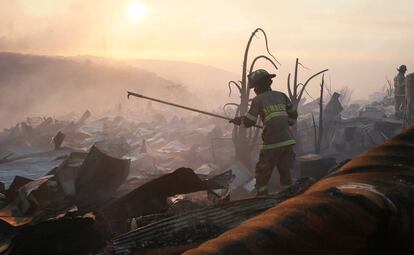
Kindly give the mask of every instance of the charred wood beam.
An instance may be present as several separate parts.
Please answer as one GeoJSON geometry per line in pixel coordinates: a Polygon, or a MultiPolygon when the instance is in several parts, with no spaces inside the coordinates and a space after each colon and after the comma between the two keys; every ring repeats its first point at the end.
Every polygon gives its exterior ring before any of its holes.
{"type": "Polygon", "coordinates": [[[322,75],[322,79],[320,87],[321,87],[320,92],[319,111],[319,128],[317,144],[316,149],[316,154],[319,154],[321,150],[321,146],[323,135],[323,99],[324,93],[323,95],[324,89],[324,75],[322,75]]]}

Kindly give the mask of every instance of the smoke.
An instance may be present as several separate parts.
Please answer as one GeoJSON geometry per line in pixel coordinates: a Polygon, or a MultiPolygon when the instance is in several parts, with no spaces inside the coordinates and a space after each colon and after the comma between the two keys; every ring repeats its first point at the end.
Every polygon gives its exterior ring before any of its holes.
{"type": "Polygon", "coordinates": [[[136,108],[147,104],[147,102],[136,102],[132,100],[127,100],[127,90],[134,91],[156,97],[189,105],[194,105],[200,99],[195,95],[190,93],[184,85],[177,84],[150,72],[126,65],[113,62],[107,62],[86,58],[64,58],[35,56],[5,53],[1,53],[0,58],[0,106],[1,110],[0,121],[0,128],[10,127],[30,116],[49,116],[56,117],[72,113],[81,113],[87,109],[96,114],[105,114],[116,108],[136,108]]]}

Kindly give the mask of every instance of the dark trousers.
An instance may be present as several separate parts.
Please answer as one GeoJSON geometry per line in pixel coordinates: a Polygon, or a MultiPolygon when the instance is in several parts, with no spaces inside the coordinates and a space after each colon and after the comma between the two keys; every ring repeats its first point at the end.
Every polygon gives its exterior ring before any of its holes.
{"type": "Polygon", "coordinates": [[[261,150],[259,160],[256,165],[256,190],[262,190],[266,188],[273,171],[276,166],[278,170],[280,175],[280,183],[284,186],[292,184],[292,180],[290,171],[294,164],[295,156],[296,156],[292,145],[283,147],[272,149],[261,150]]]}
{"type": "Polygon", "coordinates": [[[402,113],[404,110],[404,106],[405,96],[395,96],[395,115],[397,118],[401,118],[402,117],[402,113]]]}

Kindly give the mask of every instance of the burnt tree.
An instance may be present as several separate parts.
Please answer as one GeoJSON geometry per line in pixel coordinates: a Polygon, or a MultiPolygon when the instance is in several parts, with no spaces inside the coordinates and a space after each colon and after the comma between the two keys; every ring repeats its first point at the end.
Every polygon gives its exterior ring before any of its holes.
{"type": "Polygon", "coordinates": [[[320,92],[319,111],[319,125],[318,134],[317,145],[315,151],[316,154],[319,154],[321,151],[321,146],[323,135],[323,99],[324,93],[323,95],[324,89],[324,75],[322,75],[322,80],[320,86],[321,87],[320,92]]]}
{"type": "MultiPolygon", "coordinates": [[[[236,116],[243,116],[247,113],[250,103],[250,92],[248,86],[248,81],[247,77],[253,70],[256,64],[260,60],[264,60],[270,62],[275,69],[278,69],[276,63],[280,64],[272,54],[269,49],[267,36],[264,30],[260,28],[256,28],[249,38],[245,49],[243,61],[242,74],[241,80],[237,82],[231,80],[228,84],[231,93],[231,87],[235,85],[240,95],[240,103],[230,103],[225,105],[225,107],[230,106],[236,106],[236,116]],[[249,69],[248,68],[249,51],[254,37],[257,36],[257,33],[263,33],[267,54],[270,56],[262,55],[256,56],[250,64],[249,69]]],[[[235,147],[236,159],[244,163],[248,167],[252,167],[253,163],[251,160],[251,153],[257,143],[259,135],[259,130],[256,128],[251,128],[248,130],[243,127],[234,125],[232,139],[235,147]]]]}
{"type": "MultiPolygon", "coordinates": [[[[300,63],[298,58],[296,58],[294,75],[293,80],[293,85],[291,82],[291,73],[289,73],[287,80],[287,85],[289,97],[292,103],[297,110],[299,110],[298,107],[303,95],[306,91],[306,89],[310,82],[316,77],[328,71],[328,69],[325,69],[314,74],[308,78],[305,82],[306,83],[299,83],[298,80],[298,76],[299,66],[305,67],[300,63]]],[[[300,154],[302,153],[301,146],[301,142],[299,138],[297,125],[296,123],[293,127],[293,131],[298,144],[297,149],[297,153],[300,154]]]]}

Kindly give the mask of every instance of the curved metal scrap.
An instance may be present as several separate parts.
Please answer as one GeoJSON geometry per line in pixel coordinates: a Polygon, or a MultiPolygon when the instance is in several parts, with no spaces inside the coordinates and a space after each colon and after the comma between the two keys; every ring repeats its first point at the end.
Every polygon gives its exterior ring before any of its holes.
{"type": "Polygon", "coordinates": [[[249,199],[235,201],[213,207],[194,210],[186,213],[166,218],[113,238],[112,242],[115,254],[139,254],[148,252],[152,250],[157,250],[159,254],[173,254],[169,252],[174,251],[173,255],[190,247],[215,237],[229,229],[233,228],[245,220],[253,217],[281,202],[288,198],[304,192],[313,182],[308,178],[301,178],[292,186],[274,196],[249,199]]]}
{"type": "Polygon", "coordinates": [[[195,249],[186,252],[185,255],[212,254],[354,254],[414,254],[414,245],[412,238],[414,231],[414,125],[407,130],[394,138],[366,152],[315,184],[303,194],[288,200],[212,240],[205,243],[195,249]]]}

